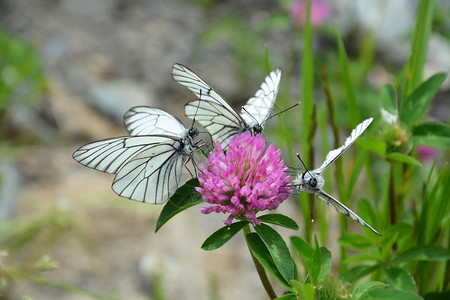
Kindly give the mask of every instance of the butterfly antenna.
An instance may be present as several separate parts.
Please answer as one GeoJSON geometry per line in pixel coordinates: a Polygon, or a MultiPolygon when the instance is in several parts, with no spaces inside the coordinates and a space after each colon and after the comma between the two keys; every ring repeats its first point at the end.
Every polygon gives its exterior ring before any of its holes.
{"type": "Polygon", "coordinates": [[[246,110],[244,106],[241,106],[242,110],[246,112],[250,117],[254,119],[257,124],[259,124],[258,120],[251,114],[246,110]]]}
{"type": "Polygon", "coordinates": [[[314,192],[311,206],[311,222],[314,222],[314,212],[313,214],[314,206],[315,194],[314,192]]]}
{"type": "Polygon", "coordinates": [[[273,117],[274,117],[283,113],[299,105],[301,103],[300,101],[298,102],[290,107],[289,107],[286,109],[273,115],[269,117],[268,117],[266,121],[272,118],[273,117]]]}
{"type": "Polygon", "coordinates": [[[312,174],[311,174],[303,161],[300,156],[298,152],[296,155],[301,162],[306,171],[310,176],[311,177],[313,177],[312,174]]]}

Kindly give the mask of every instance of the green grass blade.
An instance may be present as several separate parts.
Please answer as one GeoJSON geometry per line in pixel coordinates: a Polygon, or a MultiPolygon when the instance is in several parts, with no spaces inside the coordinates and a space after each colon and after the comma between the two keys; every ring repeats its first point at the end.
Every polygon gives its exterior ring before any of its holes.
{"type": "Polygon", "coordinates": [[[309,135],[310,119],[313,111],[314,97],[314,62],[312,40],[312,28],[310,20],[310,14],[311,4],[309,0],[308,2],[305,25],[303,32],[303,48],[301,76],[302,100],[302,130],[304,133],[302,136],[302,155],[306,165],[313,163],[309,161],[307,161],[312,146],[308,143],[307,139],[309,135]]]}
{"type": "Polygon", "coordinates": [[[428,49],[428,45],[431,32],[435,4],[435,0],[421,0],[418,5],[416,21],[411,46],[411,51],[406,76],[406,80],[405,95],[409,95],[415,88],[419,86],[422,81],[423,71],[426,61],[428,49]]]}
{"type": "Polygon", "coordinates": [[[346,92],[347,107],[349,112],[350,124],[352,127],[356,127],[360,120],[360,116],[357,104],[356,103],[356,98],[354,89],[350,75],[349,68],[349,64],[348,59],[343,41],[341,36],[339,32],[336,32],[336,38],[338,47],[339,55],[339,62],[344,83],[345,92],[346,92]]]}

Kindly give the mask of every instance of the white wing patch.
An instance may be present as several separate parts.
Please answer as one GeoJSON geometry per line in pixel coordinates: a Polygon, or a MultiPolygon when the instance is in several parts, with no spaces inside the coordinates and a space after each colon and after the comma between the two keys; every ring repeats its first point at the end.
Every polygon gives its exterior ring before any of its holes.
{"type": "Polygon", "coordinates": [[[160,135],[183,136],[186,130],[185,126],[174,116],[166,112],[156,108],[141,106],[134,107],[127,111],[124,116],[124,125],[131,136],[146,135],[160,135]]]}
{"type": "Polygon", "coordinates": [[[276,69],[267,75],[264,82],[262,83],[260,88],[253,97],[248,100],[241,111],[241,115],[243,119],[244,119],[248,126],[252,127],[255,125],[264,125],[271,113],[278,93],[281,77],[281,69],[276,69]]]}
{"type": "Polygon", "coordinates": [[[344,152],[353,144],[355,140],[359,138],[359,137],[367,128],[372,122],[374,118],[370,118],[365,120],[361,123],[354,129],[353,130],[350,135],[345,141],[343,145],[339,148],[333,150],[328,153],[324,162],[318,169],[314,170],[315,173],[316,171],[319,175],[320,174],[333,162],[344,152]]]}

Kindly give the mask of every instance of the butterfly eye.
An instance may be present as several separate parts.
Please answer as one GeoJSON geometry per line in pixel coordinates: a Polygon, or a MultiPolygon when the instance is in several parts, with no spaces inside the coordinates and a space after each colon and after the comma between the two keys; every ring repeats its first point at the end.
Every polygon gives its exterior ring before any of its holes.
{"type": "Polygon", "coordinates": [[[312,177],[309,181],[309,185],[314,188],[317,186],[317,179],[314,177],[312,177]]]}
{"type": "Polygon", "coordinates": [[[198,129],[193,127],[194,128],[190,128],[188,134],[189,132],[189,136],[193,137],[197,136],[199,132],[198,129]]]}

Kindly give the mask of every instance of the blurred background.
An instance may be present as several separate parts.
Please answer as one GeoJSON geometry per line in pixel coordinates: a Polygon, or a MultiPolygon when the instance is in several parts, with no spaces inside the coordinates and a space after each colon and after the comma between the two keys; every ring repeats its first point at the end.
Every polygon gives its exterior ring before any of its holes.
{"type": "MultiPolygon", "coordinates": [[[[82,145],[97,140],[127,134],[121,122],[123,115],[131,106],[144,105],[162,108],[190,124],[183,115],[183,105],[196,97],[171,79],[171,68],[174,63],[181,63],[191,68],[237,108],[255,93],[268,71],[267,62],[284,70],[278,108],[283,109],[301,99],[302,30],[305,6],[302,0],[283,0],[275,1],[153,0],[0,0],[0,237],[0,299],[175,299],[264,299],[264,293],[242,237],[238,236],[222,248],[212,252],[202,251],[200,247],[205,238],[223,225],[223,215],[201,215],[198,206],[172,218],[156,235],[154,229],[161,207],[139,203],[118,197],[110,188],[113,176],[94,171],[77,164],[71,154],[82,145]]],[[[351,127],[342,111],[346,111],[345,94],[337,87],[342,84],[338,69],[334,31],[338,29],[343,37],[352,73],[357,78],[356,93],[363,117],[368,117],[379,111],[378,97],[380,88],[387,83],[394,83],[396,76],[408,60],[418,1],[410,0],[380,1],[325,0],[313,1],[312,15],[315,67],[325,66],[335,101],[337,123],[348,132],[351,127]]],[[[424,78],[437,72],[450,70],[450,9],[448,1],[437,0],[424,78]]],[[[429,119],[448,124],[450,83],[447,78],[430,108],[429,119]]],[[[292,152],[300,152],[302,128],[297,119],[301,106],[281,116],[299,138],[291,140],[292,152]]],[[[269,143],[274,143],[286,153],[287,145],[276,135],[280,124],[274,119],[267,124],[264,136],[269,143]]],[[[303,222],[295,200],[287,200],[279,210],[299,222],[303,222]]],[[[323,90],[319,82],[315,91],[317,102],[325,109],[323,90]]],[[[328,247],[337,246],[336,238],[331,238],[328,247]]],[[[337,213],[327,210],[338,222],[337,213]]],[[[295,166],[296,162],[286,157],[287,162],[295,166]]]]}

